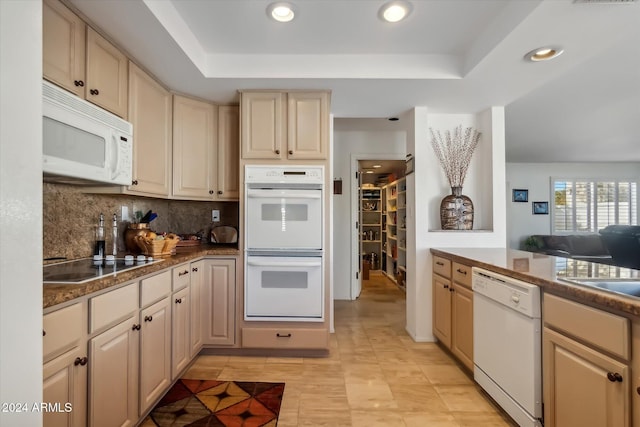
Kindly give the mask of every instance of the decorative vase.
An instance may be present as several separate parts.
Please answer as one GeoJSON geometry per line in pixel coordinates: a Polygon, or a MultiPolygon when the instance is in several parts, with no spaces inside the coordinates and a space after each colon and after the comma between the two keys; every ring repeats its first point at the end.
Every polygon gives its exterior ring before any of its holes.
{"type": "Polygon", "coordinates": [[[142,252],[135,240],[136,236],[141,235],[145,235],[149,228],[149,223],[133,223],[128,225],[124,235],[125,245],[128,254],[139,254],[142,252]]]}
{"type": "Polygon", "coordinates": [[[441,226],[443,230],[471,230],[473,227],[473,221],[474,211],[473,204],[470,198],[462,194],[462,187],[451,187],[452,194],[447,196],[442,199],[440,207],[441,226]]]}

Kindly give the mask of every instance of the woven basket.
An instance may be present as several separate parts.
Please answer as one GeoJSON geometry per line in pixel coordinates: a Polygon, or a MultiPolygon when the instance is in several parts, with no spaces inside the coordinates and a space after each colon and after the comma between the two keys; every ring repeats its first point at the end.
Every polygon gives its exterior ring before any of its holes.
{"type": "Polygon", "coordinates": [[[168,236],[163,239],[148,239],[142,236],[136,236],[135,239],[136,243],[140,248],[143,254],[149,256],[153,256],[170,255],[175,253],[175,247],[181,239],[177,236],[168,236]]]}

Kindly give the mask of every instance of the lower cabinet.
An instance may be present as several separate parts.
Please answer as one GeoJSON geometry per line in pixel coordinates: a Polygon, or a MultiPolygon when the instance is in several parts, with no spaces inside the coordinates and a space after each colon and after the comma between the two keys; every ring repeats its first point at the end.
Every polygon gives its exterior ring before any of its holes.
{"type": "Polygon", "coordinates": [[[137,312],[124,321],[91,339],[89,343],[89,359],[90,363],[89,378],[89,427],[135,426],[138,420],[138,376],[140,331],[141,327],[137,312]]]}
{"type": "Polygon", "coordinates": [[[236,341],[235,333],[236,265],[235,259],[214,259],[205,261],[205,288],[203,292],[203,345],[233,345],[236,341]]]}
{"type": "Polygon", "coordinates": [[[43,412],[43,425],[47,427],[59,427],[82,426],[86,424],[87,368],[88,357],[79,355],[86,354],[86,349],[76,347],[43,365],[43,402],[58,406],[58,411],[43,412]]]}
{"type": "Polygon", "coordinates": [[[543,329],[543,394],[545,427],[581,426],[626,427],[631,426],[631,385],[633,381],[629,361],[631,357],[630,344],[630,328],[628,319],[551,295],[544,294],[543,317],[545,325],[543,329]]]}
{"type": "Polygon", "coordinates": [[[202,347],[203,343],[203,337],[202,328],[203,322],[202,307],[205,300],[203,296],[204,288],[205,264],[204,260],[191,263],[190,302],[190,332],[189,336],[190,346],[190,356],[192,359],[198,354],[202,347]]]}
{"type": "Polygon", "coordinates": [[[451,351],[468,369],[473,370],[473,291],[454,282],[452,296],[452,327],[453,329],[452,334],[451,351]]]}
{"type": "Polygon", "coordinates": [[[172,294],[172,323],[171,332],[172,353],[171,378],[175,380],[181,372],[191,361],[190,350],[189,328],[190,324],[190,288],[186,287],[172,294]]]}
{"type": "Polygon", "coordinates": [[[166,297],[156,303],[140,311],[141,326],[140,337],[140,402],[139,415],[143,414],[165,391],[171,383],[171,326],[172,318],[170,298],[166,297]]]}
{"type": "Polygon", "coordinates": [[[452,320],[451,315],[452,311],[451,294],[450,292],[451,284],[450,280],[434,274],[433,279],[433,333],[447,348],[451,348],[452,320]]]}

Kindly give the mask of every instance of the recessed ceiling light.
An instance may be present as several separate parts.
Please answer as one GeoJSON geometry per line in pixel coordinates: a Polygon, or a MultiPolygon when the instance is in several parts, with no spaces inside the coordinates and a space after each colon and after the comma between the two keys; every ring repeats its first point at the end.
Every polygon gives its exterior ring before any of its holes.
{"type": "Polygon", "coordinates": [[[367,174],[371,174],[375,172],[372,170],[367,170],[366,172],[367,174]]]}
{"type": "Polygon", "coordinates": [[[293,20],[295,16],[295,8],[293,4],[286,2],[278,2],[272,3],[267,7],[267,15],[273,19],[279,22],[289,22],[293,20]]]}
{"type": "Polygon", "coordinates": [[[379,10],[379,17],[385,21],[393,23],[401,21],[405,18],[411,13],[412,9],[412,5],[408,1],[400,0],[396,0],[384,4],[379,10]]]}
{"type": "Polygon", "coordinates": [[[559,47],[542,47],[533,50],[527,53],[524,58],[530,61],[535,62],[544,61],[552,59],[562,54],[564,50],[559,47]]]}
{"type": "Polygon", "coordinates": [[[380,168],[383,166],[379,164],[376,164],[372,166],[374,169],[380,168]]]}

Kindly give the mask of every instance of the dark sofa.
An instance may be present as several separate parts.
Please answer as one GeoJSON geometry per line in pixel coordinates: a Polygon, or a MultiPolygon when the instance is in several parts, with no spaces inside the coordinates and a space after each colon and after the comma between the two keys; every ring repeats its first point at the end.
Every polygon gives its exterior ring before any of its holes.
{"type": "Polygon", "coordinates": [[[579,234],[575,235],[531,235],[525,242],[525,250],[535,252],[556,256],[577,259],[594,262],[610,264],[614,263],[611,255],[599,234],[579,234]]]}

